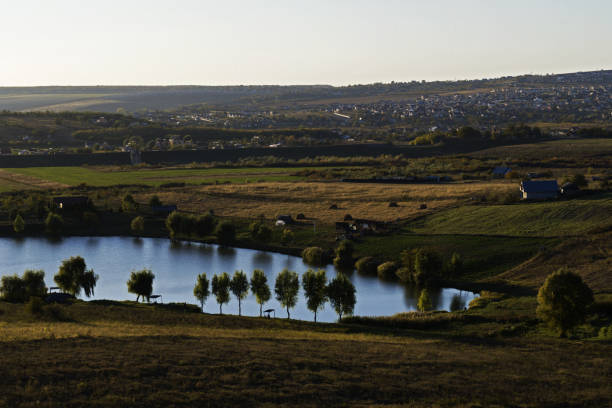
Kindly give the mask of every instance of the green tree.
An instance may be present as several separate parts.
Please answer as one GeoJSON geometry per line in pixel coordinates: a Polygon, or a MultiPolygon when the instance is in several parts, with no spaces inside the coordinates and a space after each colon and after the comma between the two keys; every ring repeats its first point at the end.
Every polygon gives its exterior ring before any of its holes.
{"type": "Polygon", "coordinates": [[[422,289],[419,297],[417,305],[417,309],[422,312],[424,312],[428,311],[432,309],[432,304],[431,297],[428,290],[426,288],[422,289]]]}
{"type": "Polygon", "coordinates": [[[21,278],[17,275],[9,276],[3,276],[1,280],[0,289],[0,295],[3,300],[10,302],[24,302],[33,297],[44,297],[47,291],[47,290],[44,280],[44,271],[40,270],[26,270],[21,278]]]}
{"type": "Polygon", "coordinates": [[[143,270],[135,271],[131,272],[130,278],[127,282],[128,292],[135,294],[137,294],[137,303],[141,296],[149,302],[150,301],[150,297],[153,291],[153,283],[155,276],[150,269],[141,269],[143,270]]]}
{"type": "Polygon", "coordinates": [[[579,275],[564,268],[563,268],[549,275],[540,289],[537,296],[538,305],[536,311],[538,316],[552,327],[558,330],[561,337],[565,337],[568,331],[580,324],[584,322],[587,315],[588,309],[593,302],[593,294],[591,290],[583,281],[579,275]]]}
{"type": "Polygon", "coordinates": [[[62,261],[57,274],[54,276],[54,280],[60,289],[67,293],[77,296],[83,289],[85,296],[89,297],[94,295],[94,289],[99,278],[99,276],[91,269],[87,270],[85,261],[81,256],[76,256],[62,261]]]}
{"type": "Polygon", "coordinates": [[[56,235],[60,233],[63,227],[64,223],[63,219],[60,215],[50,212],[47,216],[45,220],[45,227],[47,232],[51,234],[56,235]]]}
{"type": "Polygon", "coordinates": [[[181,215],[177,211],[173,211],[173,212],[169,214],[165,221],[165,226],[169,232],[170,238],[175,239],[181,231],[181,225],[182,219],[181,215]]]}
{"type": "Polygon", "coordinates": [[[196,298],[200,302],[202,311],[204,311],[204,305],[210,293],[209,288],[209,281],[205,272],[197,276],[197,280],[193,292],[196,298]]]}
{"type": "Polygon", "coordinates": [[[246,274],[241,270],[236,270],[230,282],[230,289],[231,291],[237,299],[239,304],[239,316],[241,316],[241,300],[245,299],[248,294],[249,287],[249,283],[246,274]]]}
{"type": "Polygon", "coordinates": [[[576,186],[581,187],[586,187],[588,186],[588,182],[584,175],[582,174],[573,174],[569,179],[569,181],[575,184],[576,186]]]}
{"type": "Polygon", "coordinates": [[[308,309],[314,313],[314,322],[317,322],[317,311],[322,309],[327,299],[327,279],[325,270],[321,270],[315,271],[309,268],[302,276],[302,285],[307,302],[308,309]]]}
{"type": "Polygon", "coordinates": [[[160,199],[157,195],[153,195],[149,200],[149,203],[148,203],[151,208],[156,207],[162,206],[162,203],[160,199]]]}
{"type": "Polygon", "coordinates": [[[380,279],[387,280],[393,280],[397,278],[396,272],[399,266],[393,261],[389,261],[379,265],[377,268],[377,274],[380,279]]]}
{"type": "Polygon", "coordinates": [[[287,312],[287,318],[290,319],[290,309],[296,305],[298,299],[299,285],[299,279],[298,274],[285,268],[276,278],[275,287],[275,291],[276,299],[278,300],[282,307],[286,308],[287,312]]]}
{"type": "Polygon", "coordinates": [[[347,270],[352,269],[354,265],[354,261],[353,256],[354,248],[353,243],[347,240],[343,240],[338,246],[335,251],[335,257],[333,261],[335,267],[341,270],[347,270]]]}
{"type": "Polygon", "coordinates": [[[220,275],[214,275],[212,279],[212,292],[215,297],[218,304],[220,308],[220,314],[222,314],[222,305],[229,302],[230,298],[229,290],[230,284],[230,279],[229,275],[225,271],[220,275]]]}
{"type": "Polygon", "coordinates": [[[336,277],[330,281],[327,287],[327,296],[332,306],[338,315],[341,321],[343,314],[352,314],[356,303],[356,290],[353,284],[344,273],[338,273],[336,277]]]}
{"type": "Polygon", "coordinates": [[[269,242],[272,237],[272,230],[261,222],[257,221],[250,224],[250,234],[253,239],[262,242],[269,242]]]}
{"type": "Polygon", "coordinates": [[[423,249],[416,250],[414,261],[414,282],[420,285],[425,285],[434,281],[439,277],[442,264],[440,257],[435,252],[423,249]]]}
{"type": "Polygon", "coordinates": [[[215,220],[213,216],[208,214],[202,216],[198,216],[195,220],[195,226],[194,224],[195,233],[200,237],[204,237],[210,235],[214,231],[215,225],[215,220]]]}
{"type": "Polygon", "coordinates": [[[236,228],[234,224],[228,221],[224,221],[217,226],[216,233],[217,239],[220,245],[222,246],[231,244],[235,241],[236,237],[236,228]]]}
{"type": "Polygon", "coordinates": [[[23,232],[25,229],[25,222],[23,218],[18,213],[14,220],[13,224],[13,228],[15,232],[19,234],[23,232]]]}
{"type": "Polygon", "coordinates": [[[260,318],[262,315],[262,310],[263,304],[270,300],[271,296],[270,289],[267,282],[267,278],[263,270],[255,269],[251,278],[250,282],[251,292],[255,295],[257,303],[260,305],[260,318]]]}
{"type": "Polygon", "coordinates": [[[133,232],[138,235],[142,234],[144,231],[145,225],[144,218],[141,216],[137,216],[132,220],[130,225],[132,232],[133,232]]]}
{"type": "Polygon", "coordinates": [[[129,212],[137,210],[138,206],[138,205],[131,194],[127,194],[123,197],[121,205],[121,209],[126,212],[129,212]]]}
{"type": "Polygon", "coordinates": [[[291,229],[285,228],[282,232],[281,239],[281,243],[284,245],[288,245],[293,242],[294,238],[294,234],[291,229]]]}
{"type": "Polygon", "coordinates": [[[463,260],[460,254],[454,252],[451,257],[446,266],[446,275],[449,277],[456,277],[460,275],[463,270],[463,260]]]}

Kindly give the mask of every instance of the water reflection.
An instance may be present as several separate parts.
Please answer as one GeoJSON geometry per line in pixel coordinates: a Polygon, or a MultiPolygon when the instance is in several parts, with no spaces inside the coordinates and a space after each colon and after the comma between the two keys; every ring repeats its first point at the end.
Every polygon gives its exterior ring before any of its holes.
{"type": "MultiPolygon", "coordinates": [[[[285,267],[301,274],[310,268],[302,262],[301,258],[282,254],[177,241],[173,242],[166,239],[122,237],[72,237],[63,239],[29,238],[20,241],[12,238],[0,238],[0,275],[20,273],[27,269],[44,269],[47,286],[54,286],[53,277],[63,259],[78,255],[83,256],[89,268],[93,268],[100,277],[95,292],[95,298],[116,300],[133,299],[133,295],[128,293],[125,283],[129,277],[130,271],[151,268],[156,277],[154,283],[154,293],[163,295],[164,302],[197,302],[193,296],[193,289],[198,273],[206,272],[210,280],[213,274],[225,272],[233,274],[235,270],[243,270],[250,277],[255,268],[263,269],[273,292],[276,275],[285,267]]],[[[388,315],[415,310],[420,292],[417,288],[379,280],[376,276],[366,276],[355,273],[348,273],[357,290],[356,315],[388,315]]],[[[453,307],[464,307],[474,297],[473,293],[452,289],[431,290],[432,305],[438,309],[449,310],[452,302],[453,307]]],[[[306,309],[305,300],[301,297],[290,315],[294,318],[312,320],[312,313],[306,309]]],[[[252,295],[242,302],[244,315],[258,315],[260,309],[252,295]]],[[[318,315],[319,321],[335,321],[337,317],[328,303],[318,315]]],[[[278,316],[286,315],[274,298],[264,305],[264,309],[275,309],[278,316]]],[[[224,313],[237,314],[238,304],[233,297],[229,304],[223,306],[224,313]]],[[[207,302],[206,311],[218,313],[218,307],[212,295],[207,302]]],[[[337,272],[332,265],[324,267],[329,279],[333,279],[337,272]]]]}

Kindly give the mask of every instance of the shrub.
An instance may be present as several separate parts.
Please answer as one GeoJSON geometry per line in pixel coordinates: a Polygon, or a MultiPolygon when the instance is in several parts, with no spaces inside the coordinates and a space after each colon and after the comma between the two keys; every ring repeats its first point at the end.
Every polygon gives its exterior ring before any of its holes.
{"type": "Polygon", "coordinates": [[[25,308],[27,313],[34,315],[41,315],[43,312],[43,307],[44,303],[42,299],[40,297],[34,296],[30,298],[25,308]]]}
{"type": "Polygon", "coordinates": [[[16,233],[22,233],[25,229],[25,221],[18,213],[14,220],[13,224],[13,228],[16,233]]]}
{"type": "Polygon", "coordinates": [[[142,234],[144,231],[145,227],[144,218],[141,216],[136,216],[131,222],[130,227],[132,231],[133,232],[137,234],[142,234]]]}
{"type": "Polygon", "coordinates": [[[265,225],[260,222],[253,222],[250,226],[250,234],[253,239],[262,242],[269,242],[272,237],[272,231],[269,227],[265,225]]]}
{"type": "Polygon", "coordinates": [[[281,240],[282,244],[287,245],[294,241],[294,235],[292,231],[290,229],[286,228],[283,231],[281,236],[281,240]]]}
{"type": "Polygon", "coordinates": [[[131,194],[126,194],[123,198],[121,204],[121,208],[124,212],[128,212],[137,210],[138,206],[133,197],[131,194]]]}
{"type": "Polygon", "coordinates": [[[393,280],[397,277],[395,273],[398,268],[397,264],[393,261],[389,261],[379,265],[377,268],[377,273],[378,277],[384,280],[393,280]]]}
{"type": "Polygon", "coordinates": [[[352,269],[354,265],[354,261],[353,256],[354,248],[353,243],[347,240],[343,240],[338,246],[335,251],[335,257],[333,261],[335,267],[342,270],[348,270],[352,269]]]}
{"type": "Polygon", "coordinates": [[[213,216],[208,214],[202,216],[198,216],[195,220],[194,230],[196,234],[200,237],[205,237],[209,235],[214,231],[215,225],[215,220],[213,216]]]}
{"type": "Polygon", "coordinates": [[[220,223],[217,228],[215,232],[219,244],[224,245],[228,245],[233,243],[236,239],[236,228],[234,224],[228,221],[223,221],[225,222],[220,223]]]}
{"type": "Polygon", "coordinates": [[[149,202],[148,203],[151,208],[156,207],[158,207],[162,205],[162,203],[160,199],[157,195],[153,195],[149,200],[149,202]]]}
{"type": "Polygon", "coordinates": [[[600,329],[598,334],[598,338],[605,340],[612,340],[612,325],[608,325],[610,326],[605,326],[600,329]]]}
{"type": "Polygon", "coordinates": [[[543,285],[540,289],[537,296],[538,306],[536,311],[539,317],[546,321],[550,326],[559,331],[561,337],[565,337],[568,331],[577,325],[584,322],[587,314],[588,309],[593,303],[593,294],[591,290],[583,281],[579,275],[566,269],[562,268],[548,276],[543,285]]]}
{"type": "Polygon", "coordinates": [[[322,266],[325,264],[324,259],[324,250],[319,247],[308,247],[303,250],[302,255],[303,260],[306,264],[314,266],[322,266]]]}
{"type": "Polygon", "coordinates": [[[363,257],[358,260],[355,264],[356,269],[360,274],[367,275],[375,275],[377,272],[377,268],[379,264],[377,260],[373,257],[363,257]]]}
{"type": "Polygon", "coordinates": [[[445,275],[450,278],[459,276],[463,270],[463,260],[460,254],[454,252],[451,257],[451,258],[447,263],[445,269],[445,275]]]}
{"type": "Polygon", "coordinates": [[[60,215],[50,212],[47,216],[45,220],[45,228],[48,233],[56,235],[60,233],[62,229],[64,224],[64,220],[60,215]]]}

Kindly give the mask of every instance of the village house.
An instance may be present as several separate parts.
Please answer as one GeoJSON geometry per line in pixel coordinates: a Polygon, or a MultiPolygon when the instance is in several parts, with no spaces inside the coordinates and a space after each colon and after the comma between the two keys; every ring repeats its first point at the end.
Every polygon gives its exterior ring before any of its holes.
{"type": "Polygon", "coordinates": [[[522,193],[524,200],[540,200],[553,199],[558,197],[559,192],[559,188],[556,180],[547,180],[537,181],[530,180],[521,182],[520,189],[522,193]]]}

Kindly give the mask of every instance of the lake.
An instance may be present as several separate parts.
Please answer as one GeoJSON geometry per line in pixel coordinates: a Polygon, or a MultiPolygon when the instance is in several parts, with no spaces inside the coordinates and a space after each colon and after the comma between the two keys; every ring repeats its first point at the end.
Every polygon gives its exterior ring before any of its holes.
{"type": "MultiPolygon", "coordinates": [[[[92,299],[135,300],[137,296],[127,292],[126,282],[129,278],[130,271],[148,268],[155,274],[153,294],[162,294],[164,303],[173,302],[185,302],[199,304],[192,294],[197,274],[205,272],[211,281],[213,275],[225,272],[231,275],[238,269],[242,269],[250,279],[253,269],[262,269],[266,274],[273,298],[263,307],[275,309],[276,317],[286,317],[286,313],[274,298],[274,284],[276,276],[284,267],[302,274],[309,268],[299,257],[269,252],[237,248],[226,248],[215,245],[185,242],[174,243],[168,239],[159,238],[105,237],[72,237],[55,240],[37,237],[24,239],[12,238],[0,238],[0,275],[22,274],[26,269],[44,269],[47,286],[54,286],[53,277],[57,272],[62,260],[78,255],[84,257],[88,268],[92,268],[100,276],[92,299]]],[[[416,310],[418,290],[395,283],[381,281],[377,277],[362,276],[355,272],[349,275],[357,290],[355,315],[372,316],[392,315],[397,313],[416,310]]],[[[458,295],[466,306],[477,294],[450,288],[432,290],[432,303],[436,310],[448,310],[453,297],[458,295]]],[[[307,309],[301,288],[297,306],[291,312],[291,318],[312,320],[313,314],[307,309]]],[[[260,308],[250,293],[242,303],[243,315],[258,315],[260,308]]],[[[318,321],[334,322],[338,317],[327,303],[324,310],[318,312],[318,321]]],[[[223,306],[223,314],[238,314],[238,301],[232,296],[229,304],[223,306]]],[[[205,305],[205,312],[218,313],[219,308],[212,294],[205,305]]],[[[331,264],[326,269],[329,280],[336,275],[335,268],[331,264]]]]}

